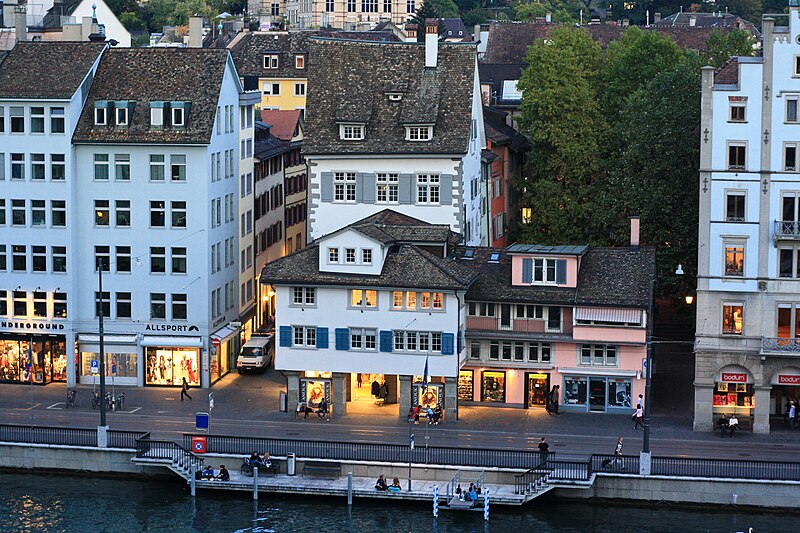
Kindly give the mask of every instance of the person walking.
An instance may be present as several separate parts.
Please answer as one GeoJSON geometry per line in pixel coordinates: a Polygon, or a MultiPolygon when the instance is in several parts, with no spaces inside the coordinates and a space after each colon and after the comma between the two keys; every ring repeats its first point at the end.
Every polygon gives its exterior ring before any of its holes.
{"type": "Polygon", "coordinates": [[[182,380],[181,392],[181,396],[180,397],[181,401],[184,401],[184,396],[188,397],[191,402],[192,398],[188,393],[189,388],[189,384],[187,382],[185,377],[183,377],[182,380]]]}
{"type": "Polygon", "coordinates": [[[613,465],[622,464],[621,470],[626,470],[622,457],[623,453],[623,436],[619,436],[616,444],[614,452],[615,457],[612,463],[613,465]]]}
{"type": "Polygon", "coordinates": [[[643,411],[641,405],[638,405],[636,411],[633,416],[635,423],[634,430],[637,430],[640,426],[644,431],[643,420],[643,411]]]}
{"type": "Polygon", "coordinates": [[[545,465],[549,454],[549,445],[546,441],[545,437],[541,437],[540,444],[539,442],[538,447],[540,454],[540,465],[545,465]]]}
{"type": "Polygon", "coordinates": [[[362,375],[361,373],[357,373],[357,388],[360,389],[362,388],[362,375]]]}
{"type": "Polygon", "coordinates": [[[797,411],[795,402],[792,399],[789,404],[788,417],[790,430],[794,430],[796,426],[797,416],[797,411]]]}
{"type": "Polygon", "coordinates": [[[642,409],[643,407],[643,395],[639,393],[636,406],[637,409],[642,409]]]}
{"type": "Polygon", "coordinates": [[[557,415],[559,414],[559,403],[560,397],[559,399],[560,385],[554,385],[550,393],[551,412],[557,415]]]}

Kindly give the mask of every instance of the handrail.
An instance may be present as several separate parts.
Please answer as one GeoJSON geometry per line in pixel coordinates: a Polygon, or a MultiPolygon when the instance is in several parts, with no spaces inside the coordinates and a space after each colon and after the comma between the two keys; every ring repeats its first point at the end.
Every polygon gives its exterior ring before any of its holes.
{"type": "Polygon", "coordinates": [[[446,489],[447,501],[450,502],[455,494],[455,489],[460,483],[460,476],[461,472],[457,471],[453,477],[447,485],[446,489]]]}
{"type": "Polygon", "coordinates": [[[482,470],[479,475],[475,482],[475,485],[480,493],[480,489],[482,489],[485,479],[485,471],[482,470]]]}

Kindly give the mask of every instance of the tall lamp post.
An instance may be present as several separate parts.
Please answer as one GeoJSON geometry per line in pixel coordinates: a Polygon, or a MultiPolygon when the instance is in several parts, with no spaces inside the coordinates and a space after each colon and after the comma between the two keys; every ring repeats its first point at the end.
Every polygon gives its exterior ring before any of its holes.
{"type": "Polygon", "coordinates": [[[105,266],[102,258],[100,258],[97,265],[98,279],[98,303],[97,307],[98,315],[99,353],[99,363],[98,361],[100,384],[100,396],[99,400],[100,416],[100,424],[98,427],[98,447],[103,448],[107,447],[107,435],[108,427],[106,419],[106,407],[105,400],[106,392],[104,350],[104,300],[103,295],[102,272],[105,266]]]}

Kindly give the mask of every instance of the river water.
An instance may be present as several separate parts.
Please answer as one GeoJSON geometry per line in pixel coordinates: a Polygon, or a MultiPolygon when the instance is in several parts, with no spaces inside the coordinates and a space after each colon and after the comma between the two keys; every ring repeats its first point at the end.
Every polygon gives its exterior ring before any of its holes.
{"type": "Polygon", "coordinates": [[[109,532],[330,533],[346,532],[380,533],[432,532],[439,533],[596,532],[600,533],[645,532],[746,532],[752,526],[754,533],[800,532],[800,514],[742,512],[729,508],[702,510],[664,506],[626,506],[581,502],[560,502],[552,498],[543,499],[520,509],[493,507],[488,524],[480,512],[441,511],[438,520],[433,519],[430,505],[398,502],[393,505],[356,499],[349,514],[344,499],[287,497],[263,494],[257,505],[252,502],[250,493],[200,492],[194,503],[180,481],[159,480],[135,481],[77,476],[33,474],[0,474],[0,532],[59,532],[94,533],[109,532]]]}

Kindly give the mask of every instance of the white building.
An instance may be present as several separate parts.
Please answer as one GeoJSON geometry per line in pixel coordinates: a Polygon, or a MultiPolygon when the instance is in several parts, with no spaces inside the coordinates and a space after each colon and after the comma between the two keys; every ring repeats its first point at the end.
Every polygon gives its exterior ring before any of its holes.
{"type": "Polygon", "coordinates": [[[716,73],[709,66],[703,71],[702,100],[699,242],[694,429],[709,430],[720,415],[733,413],[759,433],[769,432],[771,415],[782,421],[788,399],[800,397],[800,364],[796,363],[800,348],[800,247],[800,158],[798,102],[800,98],[800,3],[793,0],[787,16],[763,20],[763,58],[734,58],[716,73]]]}
{"type": "Polygon", "coordinates": [[[77,316],[79,256],[75,240],[78,225],[77,204],[76,162],[70,141],[92,82],[104,45],[93,43],[39,43],[28,42],[19,44],[0,63],[0,235],[0,381],[30,381],[43,384],[52,381],[74,381],[73,348],[75,339],[71,321],[77,316]]]}
{"type": "Polygon", "coordinates": [[[374,42],[315,38],[310,41],[309,88],[303,152],[309,166],[308,227],[311,241],[359,219],[387,208],[430,223],[446,225],[462,235],[466,244],[481,245],[482,233],[480,171],[481,153],[485,140],[474,43],[438,43],[436,23],[428,25],[425,43],[374,42]]]}

